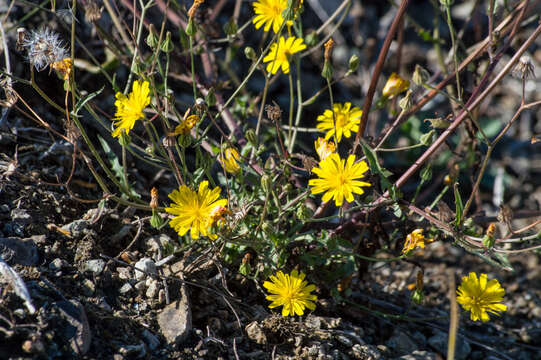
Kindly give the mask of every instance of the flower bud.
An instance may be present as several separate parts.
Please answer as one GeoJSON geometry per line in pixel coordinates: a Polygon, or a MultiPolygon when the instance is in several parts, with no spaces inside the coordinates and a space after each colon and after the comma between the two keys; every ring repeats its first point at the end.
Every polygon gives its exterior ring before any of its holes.
{"type": "Polygon", "coordinates": [[[269,175],[265,174],[263,174],[261,178],[261,185],[263,189],[266,193],[270,193],[272,190],[272,181],[269,175]]]}
{"type": "Polygon", "coordinates": [[[162,51],[167,53],[172,51],[174,47],[173,43],[171,39],[171,32],[169,31],[167,31],[165,40],[161,45],[160,47],[161,51],[162,51]]]}
{"type": "Polygon", "coordinates": [[[157,229],[161,227],[163,225],[164,221],[161,217],[156,210],[152,210],[152,215],[150,221],[150,223],[152,227],[157,229]]]}
{"type": "Polygon", "coordinates": [[[158,191],[156,187],[153,187],[150,192],[151,199],[149,205],[153,210],[157,208],[158,206],[158,191]]]}
{"type": "Polygon", "coordinates": [[[305,40],[306,45],[310,47],[316,45],[318,42],[318,36],[316,32],[314,31],[313,31],[307,35],[306,36],[304,40],[305,40]]]}
{"type": "Polygon", "coordinates": [[[297,219],[301,220],[299,221],[304,221],[311,218],[314,212],[303,203],[297,208],[296,215],[297,219]]]}
{"type": "Polygon", "coordinates": [[[402,78],[398,74],[393,72],[388,79],[382,91],[382,95],[387,98],[392,98],[397,95],[405,91],[409,88],[409,81],[402,78]]]}
{"type": "Polygon", "coordinates": [[[407,111],[412,107],[413,103],[412,98],[411,100],[412,91],[410,90],[408,90],[405,96],[399,101],[399,105],[402,110],[403,111],[407,111]]]}
{"type": "Polygon", "coordinates": [[[417,64],[415,67],[415,70],[412,76],[412,81],[417,85],[422,85],[428,82],[430,75],[426,69],[425,69],[421,66],[417,64]]]}
{"type": "Polygon", "coordinates": [[[256,148],[258,144],[258,140],[254,130],[252,129],[248,129],[245,134],[245,137],[252,147],[256,148]]]}
{"type": "Polygon", "coordinates": [[[180,147],[181,146],[183,148],[187,148],[191,146],[192,142],[192,138],[191,134],[187,133],[189,134],[180,135],[177,140],[180,147]]]}
{"type": "Polygon", "coordinates": [[[214,88],[210,88],[206,96],[205,97],[205,102],[208,107],[212,107],[212,106],[216,105],[217,100],[216,99],[214,88]]]}
{"type": "Polygon", "coordinates": [[[247,59],[253,61],[254,61],[257,59],[257,55],[255,51],[252,47],[248,46],[244,48],[244,53],[247,59]]]}
{"type": "Polygon", "coordinates": [[[154,26],[151,22],[149,29],[149,33],[146,39],[146,43],[151,49],[155,49],[158,45],[159,38],[158,37],[154,26]]]}
{"type": "Polygon", "coordinates": [[[196,34],[197,30],[197,28],[193,20],[194,19],[190,17],[188,24],[186,28],[186,34],[192,37],[196,34]]]}
{"type": "Polygon", "coordinates": [[[226,35],[231,36],[235,35],[237,32],[238,31],[238,27],[236,23],[234,21],[232,17],[224,26],[223,28],[226,35]]]}
{"type": "Polygon", "coordinates": [[[353,73],[354,72],[357,70],[360,64],[360,58],[356,55],[355,54],[351,56],[349,60],[349,66],[348,64],[349,70],[349,72],[353,73]]]}

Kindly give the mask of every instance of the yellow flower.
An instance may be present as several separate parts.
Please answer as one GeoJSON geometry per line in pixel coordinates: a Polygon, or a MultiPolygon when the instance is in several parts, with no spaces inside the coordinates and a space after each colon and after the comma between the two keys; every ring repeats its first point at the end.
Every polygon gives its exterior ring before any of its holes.
{"type": "Polygon", "coordinates": [[[223,153],[218,156],[218,160],[222,166],[227,172],[235,174],[241,169],[238,163],[240,157],[236,149],[229,147],[223,151],[223,153]]]}
{"type": "Polygon", "coordinates": [[[199,238],[200,234],[215,239],[217,236],[211,232],[211,228],[215,220],[215,214],[227,205],[227,199],[219,199],[221,190],[217,186],[211,191],[208,186],[208,181],[204,181],[200,183],[198,193],[183,185],[167,196],[174,202],[164,210],[176,216],[170,221],[170,225],[181,237],[190,229],[190,234],[193,239],[199,238]]]}
{"type": "Polygon", "coordinates": [[[115,121],[115,125],[116,129],[113,131],[112,136],[118,138],[124,130],[127,135],[133,127],[136,120],[144,118],[143,110],[150,104],[149,87],[149,82],[147,81],[142,82],[138,81],[134,81],[132,91],[127,97],[120,92],[117,91],[115,105],[117,109],[113,121],[115,121]]]}
{"type": "Polygon", "coordinates": [[[358,132],[360,121],[362,114],[362,110],[358,107],[351,108],[352,105],[349,101],[344,104],[335,103],[333,107],[334,111],[334,121],[333,118],[333,111],[329,109],[325,110],[323,114],[318,116],[317,121],[318,121],[317,128],[322,131],[327,131],[325,139],[330,139],[335,133],[335,127],[336,129],[336,141],[340,142],[343,134],[347,138],[351,137],[352,132],[358,132]],[[336,125],[334,122],[335,119],[336,125]]]}
{"type": "Polygon", "coordinates": [[[457,301],[466,311],[470,311],[470,320],[475,321],[480,320],[487,323],[490,319],[488,312],[499,315],[498,312],[507,310],[507,306],[501,303],[505,294],[505,290],[500,285],[497,279],[493,279],[487,282],[487,274],[481,274],[479,280],[474,272],[470,272],[468,276],[463,277],[461,285],[457,288],[457,301]]]}
{"type": "Polygon", "coordinates": [[[425,242],[428,243],[433,241],[433,239],[431,238],[425,238],[423,234],[424,229],[415,229],[414,231],[407,235],[405,243],[403,248],[402,253],[406,253],[412,250],[416,247],[419,247],[423,249],[425,248],[425,242]]]}
{"type": "Polygon", "coordinates": [[[64,59],[54,62],[51,65],[52,68],[58,72],[62,76],[64,80],[68,80],[71,75],[73,68],[73,60],[70,58],[64,58],[64,59]]]}
{"type": "Polygon", "coordinates": [[[323,160],[336,151],[336,147],[334,143],[335,142],[329,141],[323,138],[319,137],[318,138],[315,142],[315,148],[321,162],[323,160]]]}
{"type": "Polygon", "coordinates": [[[313,311],[316,306],[313,301],[317,300],[317,296],[310,293],[317,288],[312,284],[309,285],[304,279],[306,275],[302,272],[299,274],[297,270],[293,270],[290,275],[285,274],[281,271],[277,272],[276,276],[272,275],[270,278],[271,281],[265,281],[263,285],[271,294],[265,298],[272,302],[269,306],[271,309],[276,307],[283,306],[282,312],[282,316],[288,316],[303,315],[305,307],[313,311]]]}
{"type": "Polygon", "coordinates": [[[396,95],[400,94],[408,89],[410,84],[409,81],[404,79],[397,74],[393,72],[388,79],[382,91],[383,96],[388,98],[392,98],[396,95]]]}
{"type": "Polygon", "coordinates": [[[325,193],[321,200],[326,202],[334,198],[336,206],[342,206],[344,198],[348,203],[354,200],[354,193],[359,194],[365,193],[362,187],[372,186],[371,184],[357,180],[364,177],[364,174],[368,169],[366,162],[362,161],[355,163],[355,155],[349,155],[347,162],[336,153],[333,153],[324,160],[319,163],[319,167],[311,169],[320,178],[309,180],[309,185],[312,186],[311,192],[314,194],[325,193]]]}
{"type": "MultiPolygon", "coordinates": [[[[260,0],[253,3],[254,13],[255,11],[256,15],[252,21],[256,28],[257,29],[261,28],[264,24],[264,31],[268,32],[272,25],[273,32],[277,34],[279,30],[284,21],[282,14],[287,8],[287,0],[260,0]]],[[[303,2],[303,0],[300,0],[299,7],[303,2]]],[[[292,25],[290,21],[288,21],[288,25],[292,25]]]]}
{"type": "Polygon", "coordinates": [[[178,125],[176,127],[174,131],[171,135],[173,136],[178,135],[185,135],[189,134],[193,127],[200,121],[200,117],[197,115],[190,115],[178,125]]]}
{"type": "Polygon", "coordinates": [[[286,40],[282,35],[279,40],[278,44],[276,43],[272,44],[269,52],[263,60],[265,63],[269,62],[266,69],[269,73],[276,74],[281,67],[283,74],[289,74],[289,61],[288,57],[306,48],[302,38],[290,37],[286,40]]]}

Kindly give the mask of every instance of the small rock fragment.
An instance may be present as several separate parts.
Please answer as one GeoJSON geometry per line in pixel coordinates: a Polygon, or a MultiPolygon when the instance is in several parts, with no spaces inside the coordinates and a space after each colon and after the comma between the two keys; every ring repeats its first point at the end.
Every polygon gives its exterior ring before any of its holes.
{"type": "Polygon", "coordinates": [[[129,283],[127,281],[119,290],[119,292],[123,295],[127,294],[128,293],[133,290],[133,286],[129,283]]]}
{"type": "Polygon", "coordinates": [[[96,275],[98,275],[103,272],[104,268],[105,270],[106,262],[102,259],[93,259],[85,262],[83,267],[83,271],[88,272],[86,271],[91,272],[95,274],[96,275]]]}
{"type": "Polygon", "coordinates": [[[438,359],[438,356],[434,353],[426,351],[421,351],[417,350],[412,353],[407,355],[402,356],[396,360],[434,360],[438,359]]]}
{"type": "Polygon", "coordinates": [[[16,237],[9,237],[5,238],[0,238],[0,255],[8,264],[13,265],[17,264],[25,266],[35,266],[38,262],[39,257],[37,247],[33,240],[29,238],[27,239],[23,239],[16,237]]]}
{"type": "Polygon", "coordinates": [[[72,222],[61,227],[62,230],[69,232],[71,236],[76,238],[81,236],[84,235],[90,224],[87,220],[76,220],[72,222]]]}
{"type": "MultiPolygon", "coordinates": [[[[446,354],[447,352],[448,337],[446,333],[440,332],[433,336],[428,339],[428,344],[442,354],[446,354]]],[[[471,352],[471,348],[470,344],[461,337],[457,337],[456,342],[455,355],[455,359],[462,360],[466,359],[471,352]]]]}
{"type": "Polygon", "coordinates": [[[145,341],[149,349],[152,351],[156,349],[159,346],[160,342],[157,336],[156,336],[146,329],[141,334],[145,341]]]}
{"type": "Polygon", "coordinates": [[[150,282],[148,282],[148,286],[146,292],[146,297],[150,299],[151,299],[155,298],[157,294],[159,289],[158,286],[158,281],[153,279],[152,278],[150,282]]]}
{"type": "Polygon", "coordinates": [[[254,321],[249,324],[245,328],[247,336],[252,340],[259,344],[265,344],[267,343],[267,339],[265,334],[262,328],[258,322],[254,321]]]}
{"type": "Polygon", "coordinates": [[[399,330],[395,329],[395,330],[392,336],[385,344],[398,356],[409,354],[418,349],[418,345],[408,336],[403,332],[399,330]]]}
{"type": "Polygon", "coordinates": [[[11,217],[13,222],[23,225],[26,225],[31,223],[32,219],[31,215],[24,209],[18,208],[16,208],[11,211],[11,217]]]}
{"type": "Polygon", "coordinates": [[[68,301],[61,301],[54,303],[59,310],[61,315],[67,323],[64,326],[58,330],[61,331],[61,336],[63,337],[69,342],[72,349],[77,355],[84,355],[89,351],[91,343],[91,333],[89,324],[83,305],[76,300],[70,300],[68,301]]]}
{"type": "Polygon", "coordinates": [[[162,310],[157,319],[162,333],[169,344],[179,344],[187,338],[192,328],[192,318],[190,302],[185,286],[181,286],[181,296],[179,300],[168,305],[162,310]]]}
{"type": "Polygon", "coordinates": [[[69,266],[69,264],[66,260],[58,258],[55,258],[54,260],[49,263],[49,269],[55,271],[61,270],[64,266],[65,267],[69,266]]]}
{"type": "Polygon", "coordinates": [[[140,260],[135,264],[135,268],[143,270],[144,271],[139,271],[135,270],[135,278],[138,280],[144,279],[146,276],[146,274],[155,274],[157,273],[156,266],[154,262],[151,258],[144,258],[140,260]]]}

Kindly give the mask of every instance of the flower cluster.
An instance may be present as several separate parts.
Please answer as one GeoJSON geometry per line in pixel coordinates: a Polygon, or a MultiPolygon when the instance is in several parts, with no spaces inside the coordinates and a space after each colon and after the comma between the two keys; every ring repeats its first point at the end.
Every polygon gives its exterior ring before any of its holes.
{"type": "Polygon", "coordinates": [[[332,110],[329,109],[325,110],[323,114],[318,116],[317,120],[318,122],[317,129],[326,132],[325,139],[329,140],[334,135],[338,143],[342,140],[342,136],[350,138],[352,134],[358,131],[362,114],[362,110],[358,107],[353,107],[349,101],[343,104],[335,103],[332,110]]]}

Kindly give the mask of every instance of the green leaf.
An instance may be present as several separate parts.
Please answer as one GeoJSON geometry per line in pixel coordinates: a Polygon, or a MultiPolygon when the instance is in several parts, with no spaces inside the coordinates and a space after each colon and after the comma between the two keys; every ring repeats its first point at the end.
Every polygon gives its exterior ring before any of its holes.
{"type": "Polygon", "coordinates": [[[76,104],[72,112],[72,116],[78,116],[78,114],[82,107],[84,107],[86,103],[94,98],[100,94],[104,89],[104,87],[101,88],[101,89],[95,92],[93,92],[87,95],[82,97],[76,104]]]}
{"type": "Polygon", "coordinates": [[[455,225],[458,226],[461,224],[463,208],[463,204],[462,199],[460,193],[458,189],[458,183],[455,183],[454,188],[455,201],[456,209],[456,216],[455,225]]]}
{"type": "Polygon", "coordinates": [[[401,195],[400,191],[388,180],[388,176],[392,176],[392,172],[380,166],[377,157],[376,153],[361,139],[361,146],[364,153],[367,159],[371,172],[380,175],[380,183],[383,190],[388,190],[393,200],[397,200],[401,195]]]}

